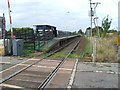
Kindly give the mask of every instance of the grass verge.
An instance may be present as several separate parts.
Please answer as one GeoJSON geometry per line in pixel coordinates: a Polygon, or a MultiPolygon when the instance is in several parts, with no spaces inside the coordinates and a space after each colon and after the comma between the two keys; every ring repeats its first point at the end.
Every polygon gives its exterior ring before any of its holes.
{"type": "Polygon", "coordinates": [[[93,61],[92,60],[92,56],[91,56],[93,51],[92,51],[91,47],[92,49],[91,44],[91,43],[89,39],[90,38],[86,38],[88,41],[87,46],[86,44],[85,50],[83,54],[83,57],[84,61],[89,62],[93,61]]]}
{"type": "Polygon", "coordinates": [[[116,56],[117,54],[115,45],[116,41],[116,37],[110,37],[112,38],[107,37],[106,38],[102,38],[98,39],[98,40],[97,44],[98,42],[97,47],[97,53],[96,58],[98,62],[118,62],[116,56]]]}
{"type": "MultiPolygon", "coordinates": [[[[117,55],[115,43],[116,43],[116,37],[106,37],[104,38],[97,38],[97,42],[96,53],[96,58],[95,62],[108,62],[113,63],[118,62],[117,58],[116,57],[117,55]]],[[[90,40],[88,38],[89,42],[86,47],[86,49],[84,53],[84,61],[88,61],[86,62],[92,61],[93,57],[92,56],[92,52],[90,44],[90,40]]],[[[93,42],[94,42],[93,39],[94,41],[93,37],[94,38],[93,36],[92,41],[93,42]]]]}

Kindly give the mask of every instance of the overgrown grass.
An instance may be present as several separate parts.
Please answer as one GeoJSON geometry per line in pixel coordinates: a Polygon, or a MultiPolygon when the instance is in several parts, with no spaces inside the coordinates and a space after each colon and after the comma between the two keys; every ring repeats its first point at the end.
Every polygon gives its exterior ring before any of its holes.
{"type": "MultiPolygon", "coordinates": [[[[59,52],[57,53],[50,57],[57,58],[64,58],[69,54],[66,52],[59,52]]],[[[82,58],[82,55],[81,54],[73,53],[69,56],[67,57],[70,58],[82,58]]]]}
{"type": "Polygon", "coordinates": [[[57,58],[63,58],[68,54],[65,52],[59,52],[57,53],[50,57],[57,58]]]}
{"type": "Polygon", "coordinates": [[[43,52],[44,53],[39,56],[43,57],[47,56],[51,53],[43,52]]]}
{"type": "MultiPolygon", "coordinates": [[[[115,59],[117,59],[116,56],[117,56],[115,44],[116,42],[116,37],[114,36],[109,37],[100,38],[98,39],[97,37],[97,41],[96,54],[96,58],[95,62],[119,62],[115,59]]],[[[92,52],[89,38],[88,40],[89,40],[88,46],[87,44],[86,49],[84,53],[84,61],[92,61],[93,57],[92,56],[92,52]]],[[[94,42],[94,36],[92,39],[93,41],[91,42],[94,42]]]]}
{"type": "Polygon", "coordinates": [[[84,61],[88,61],[86,62],[92,61],[92,55],[91,57],[93,50],[92,52],[92,48],[91,43],[89,38],[85,38],[88,40],[87,46],[86,44],[85,50],[83,54],[83,57],[84,61]]]}
{"type": "Polygon", "coordinates": [[[97,58],[96,56],[97,61],[102,62],[117,62],[117,61],[116,58],[117,60],[116,55],[117,55],[116,50],[115,44],[116,42],[116,37],[110,37],[112,38],[107,37],[105,38],[100,38],[97,43],[98,43],[97,46],[97,58]]]}
{"type": "Polygon", "coordinates": [[[83,55],[79,53],[73,53],[67,58],[83,58],[83,55]]]}
{"type": "MultiPolygon", "coordinates": [[[[66,52],[59,52],[55,54],[49,57],[56,58],[64,58],[69,54],[66,52]]],[[[82,58],[84,56],[82,55],[77,53],[73,53],[67,58],[82,58]]],[[[51,53],[48,53],[45,52],[39,56],[43,57],[49,55],[51,53]]]]}

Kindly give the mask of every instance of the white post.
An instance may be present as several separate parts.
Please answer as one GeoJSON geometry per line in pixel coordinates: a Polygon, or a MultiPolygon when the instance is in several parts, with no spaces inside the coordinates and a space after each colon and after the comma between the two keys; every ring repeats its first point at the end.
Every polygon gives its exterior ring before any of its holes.
{"type": "Polygon", "coordinates": [[[96,42],[96,38],[95,36],[94,40],[93,53],[93,64],[96,60],[96,49],[97,43],[96,42]]]}
{"type": "Polygon", "coordinates": [[[12,43],[12,39],[14,39],[13,31],[12,24],[11,12],[10,8],[10,4],[9,0],[8,1],[8,10],[9,14],[10,24],[11,36],[10,43],[11,45],[10,50],[12,50],[8,52],[11,54],[13,53],[12,47],[14,45],[12,43]]]}

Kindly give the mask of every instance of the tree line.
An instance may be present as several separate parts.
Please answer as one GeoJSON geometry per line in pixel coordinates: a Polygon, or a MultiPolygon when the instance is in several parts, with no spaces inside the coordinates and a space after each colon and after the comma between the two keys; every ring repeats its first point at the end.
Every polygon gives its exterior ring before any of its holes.
{"type": "MultiPolygon", "coordinates": [[[[97,26],[93,28],[92,29],[92,36],[98,36],[98,33],[100,37],[106,37],[107,33],[115,33],[118,31],[113,29],[111,30],[109,30],[111,26],[112,20],[111,18],[110,20],[108,15],[106,15],[108,16],[103,18],[101,26],[97,26]]],[[[86,29],[85,33],[80,29],[79,29],[77,33],[80,34],[84,34],[86,35],[88,31],[89,33],[90,31],[90,36],[91,34],[91,27],[90,27],[86,28],[86,29]]]]}

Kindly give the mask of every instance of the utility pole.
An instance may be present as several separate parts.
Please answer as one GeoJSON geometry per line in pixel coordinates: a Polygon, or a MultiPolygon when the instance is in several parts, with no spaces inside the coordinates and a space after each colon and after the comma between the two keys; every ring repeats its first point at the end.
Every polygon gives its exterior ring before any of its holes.
{"type": "Polygon", "coordinates": [[[91,0],[89,0],[90,2],[90,13],[89,11],[90,17],[90,23],[91,31],[90,29],[91,33],[90,39],[91,43],[91,51],[92,49],[92,17],[94,16],[93,13],[91,0]]]}

